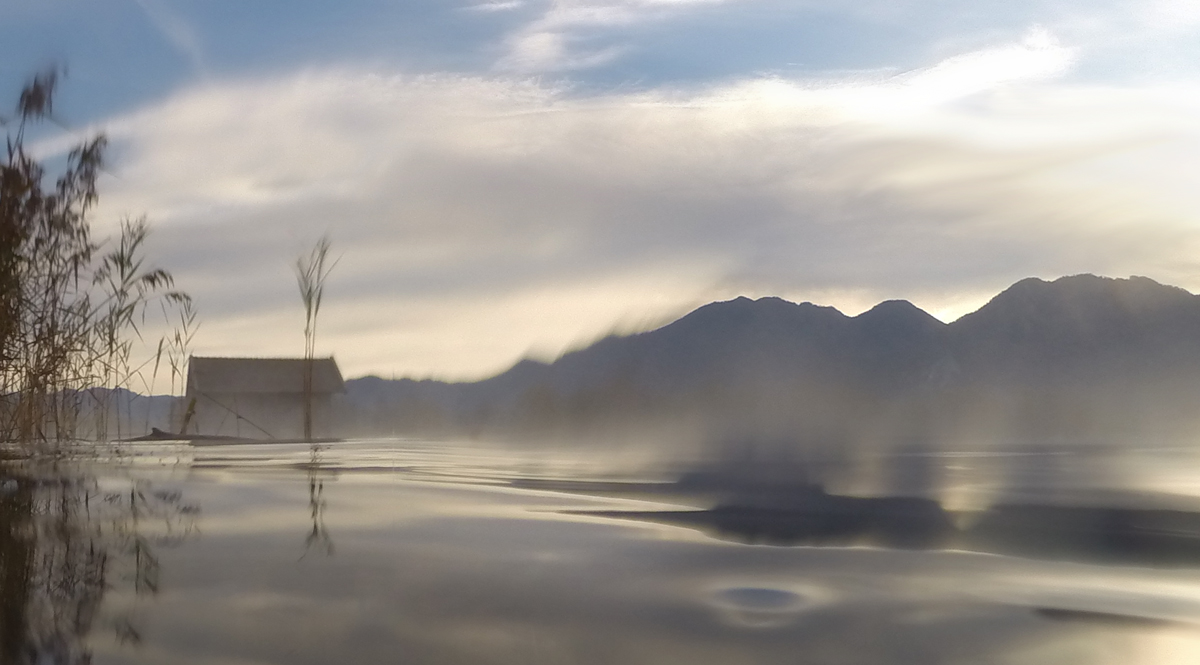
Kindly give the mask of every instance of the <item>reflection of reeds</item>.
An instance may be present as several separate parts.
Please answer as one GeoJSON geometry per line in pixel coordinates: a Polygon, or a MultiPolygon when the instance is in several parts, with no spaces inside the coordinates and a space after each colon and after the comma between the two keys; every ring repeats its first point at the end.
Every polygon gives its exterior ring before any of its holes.
{"type": "Polygon", "coordinates": [[[121,643],[140,642],[135,606],[110,617],[101,614],[102,601],[109,591],[131,590],[135,599],[158,594],[161,566],[157,549],[178,545],[195,533],[196,506],[186,503],[179,492],[155,489],[149,481],[131,481],[124,491],[101,490],[95,479],[52,469],[46,474],[37,469],[8,473],[0,466],[0,612],[0,662],[18,665],[49,662],[71,665],[91,662],[85,639],[97,625],[110,628],[121,643]]]}
{"type": "Polygon", "coordinates": [[[305,550],[301,559],[307,556],[314,546],[319,546],[328,557],[334,553],[334,546],[333,541],[324,523],[324,514],[326,507],[326,502],[324,496],[324,480],[321,467],[320,448],[317,444],[311,447],[311,456],[307,467],[309,490],[309,506],[312,528],[305,540],[305,550]]]}

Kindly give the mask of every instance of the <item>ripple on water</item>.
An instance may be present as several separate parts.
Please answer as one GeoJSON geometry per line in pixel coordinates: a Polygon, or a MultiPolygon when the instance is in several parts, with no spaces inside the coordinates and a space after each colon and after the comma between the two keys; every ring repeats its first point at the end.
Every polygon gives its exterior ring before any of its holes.
{"type": "Polygon", "coordinates": [[[709,596],[709,601],[726,623],[739,627],[760,629],[777,628],[793,623],[800,614],[822,603],[824,594],[815,589],[800,590],[758,586],[730,586],[717,589],[709,596]]]}

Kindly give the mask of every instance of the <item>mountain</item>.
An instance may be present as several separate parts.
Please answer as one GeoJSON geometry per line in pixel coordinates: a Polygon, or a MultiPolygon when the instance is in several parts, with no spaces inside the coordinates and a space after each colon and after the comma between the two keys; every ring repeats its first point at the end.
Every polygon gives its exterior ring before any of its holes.
{"type": "Polygon", "coordinates": [[[627,336],[611,336],[548,363],[524,360],[499,375],[472,384],[366,378],[347,381],[344,422],[358,433],[483,433],[545,435],[654,428],[739,436],[848,441],[896,438],[990,440],[1185,436],[1200,426],[1191,403],[1200,395],[1200,297],[1140,276],[1122,280],[1079,274],[1050,282],[1031,278],[1016,283],[976,311],[946,325],[907,301],[886,301],[853,318],[833,308],[772,298],[738,299],[706,305],[659,329],[627,336]]]}

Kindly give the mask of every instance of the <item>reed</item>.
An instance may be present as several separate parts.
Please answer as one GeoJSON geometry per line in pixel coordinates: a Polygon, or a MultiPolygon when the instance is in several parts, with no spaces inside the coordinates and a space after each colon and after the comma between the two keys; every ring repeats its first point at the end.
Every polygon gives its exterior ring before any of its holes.
{"type": "Polygon", "coordinates": [[[338,262],[327,263],[331,242],[328,236],[323,236],[315,244],[308,254],[300,256],[296,261],[294,268],[301,297],[305,310],[305,326],[304,330],[305,342],[304,354],[305,366],[303,380],[304,405],[303,412],[303,431],[305,440],[312,440],[312,416],[313,372],[318,315],[320,310],[326,279],[338,262]]]}
{"type": "MultiPolygon", "coordinates": [[[[143,248],[150,229],[144,219],[124,220],[118,237],[111,244],[93,239],[89,215],[98,201],[97,180],[102,171],[107,140],[102,133],[84,139],[68,153],[63,168],[54,174],[25,148],[27,136],[37,126],[56,121],[53,102],[61,70],[55,68],[32,77],[22,90],[13,118],[0,117],[7,134],[4,158],[0,165],[0,440],[34,445],[84,436],[80,415],[88,411],[95,420],[92,436],[105,439],[112,428],[109,422],[113,390],[130,386],[147,365],[131,363],[135,337],[140,339],[151,303],[159,302],[165,307],[190,306],[190,297],[175,289],[170,273],[147,265],[143,248]]],[[[122,431],[119,407],[114,421],[118,437],[122,431]]]]}

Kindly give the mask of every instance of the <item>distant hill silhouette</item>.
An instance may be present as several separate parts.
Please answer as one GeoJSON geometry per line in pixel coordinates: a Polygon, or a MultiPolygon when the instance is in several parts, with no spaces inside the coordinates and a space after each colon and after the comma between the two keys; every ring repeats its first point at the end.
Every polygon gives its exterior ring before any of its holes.
{"type": "Polygon", "coordinates": [[[367,378],[347,381],[345,424],[359,433],[465,433],[556,434],[658,427],[762,438],[856,441],[920,440],[993,441],[1179,437],[1200,428],[1200,297],[1140,276],[1122,280],[1079,274],[1050,282],[1031,278],[1016,283],[975,312],[947,325],[906,301],[886,301],[853,318],[833,308],[772,298],[740,299],[706,305],[659,329],[625,336],[610,336],[549,363],[524,360],[497,376],[473,384],[367,378]]]}

